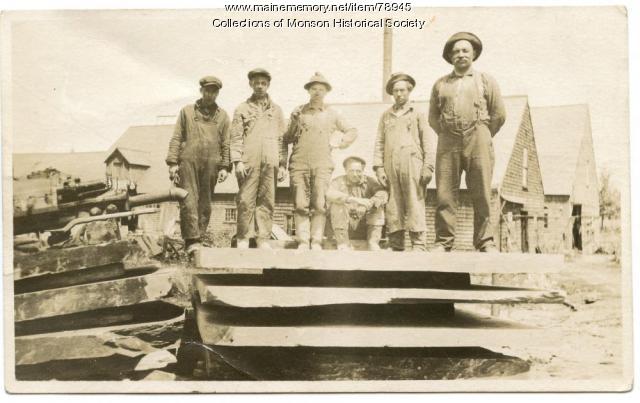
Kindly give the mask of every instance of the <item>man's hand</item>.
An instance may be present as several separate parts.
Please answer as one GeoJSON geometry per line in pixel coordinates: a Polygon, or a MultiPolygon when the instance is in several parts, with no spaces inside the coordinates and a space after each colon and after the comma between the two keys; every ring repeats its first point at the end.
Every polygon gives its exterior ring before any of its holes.
{"type": "Polygon", "coordinates": [[[248,169],[246,168],[245,167],[243,162],[238,160],[235,164],[235,174],[238,180],[238,182],[242,182],[246,177],[249,173],[248,169]]]}
{"type": "Polygon", "coordinates": [[[283,166],[279,166],[278,171],[277,178],[278,182],[282,182],[285,180],[287,173],[286,168],[283,166]]]}
{"type": "Polygon", "coordinates": [[[180,182],[179,181],[179,165],[175,164],[169,166],[169,179],[174,183],[180,182]]]}
{"type": "Polygon", "coordinates": [[[380,184],[381,185],[386,188],[388,184],[387,176],[385,171],[383,167],[378,167],[376,170],[376,175],[378,180],[380,184]]]}
{"type": "Polygon", "coordinates": [[[433,174],[431,166],[427,165],[424,165],[421,172],[420,182],[422,186],[426,188],[427,186],[430,182],[433,174]]]}
{"type": "Polygon", "coordinates": [[[225,168],[221,168],[218,172],[218,177],[217,179],[218,183],[224,182],[227,178],[228,174],[227,170],[225,168]]]}

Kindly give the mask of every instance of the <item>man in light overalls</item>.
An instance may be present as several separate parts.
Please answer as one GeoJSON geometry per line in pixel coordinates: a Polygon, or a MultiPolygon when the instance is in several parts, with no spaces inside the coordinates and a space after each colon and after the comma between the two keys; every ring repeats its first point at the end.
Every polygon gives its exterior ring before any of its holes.
{"type": "Polygon", "coordinates": [[[252,96],[237,107],[231,126],[230,141],[230,154],[239,186],[239,192],[237,196],[237,248],[249,248],[249,238],[255,237],[255,227],[257,227],[257,244],[259,248],[270,249],[269,241],[272,229],[272,220],[275,202],[276,180],[283,181],[286,171],[287,148],[283,141],[285,125],[282,109],[272,101],[267,92],[271,79],[270,73],[263,69],[254,69],[248,73],[249,83],[253,91],[252,96]]]}
{"type": "Polygon", "coordinates": [[[200,90],[202,97],[193,104],[186,106],[180,111],[169,146],[166,162],[169,167],[169,176],[173,181],[177,178],[181,188],[188,190],[188,195],[180,205],[180,217],[181,235],[185,242],[186,251],[190,254],[199,248],[202,236],[206,233],[210,219],[211,209],[211,197],[216,183],[226,180],[230,168],[229,155],[229,116],[215,102],[222,85],[221,81],[212,75],[200,79],[200,90]]]}
{"type": "Polygon", "coordinates": [[[437,80],[433,87],[430,101],[429,124],[438,135],[436,162],[437,205],[435,221],[436,233],[436,244],[435,251],[450,251],[454,243],[456,232],[456,214],[458,203],[461,172],[466,171],[466,183],[472,199],[474,211],[474,247],[481,252],[497,252],[490,226],[491,185],[494,162],[492,138],[502,126],[506,116],[503,102],[497,82],[490,75],[472,70],[472,64],[482,53],[482,44],[479,38],[471,33],[461,32],[455,34],[446,42],[443,52],[443,58],[455,67],[453,72],[437,80]]]}
{"type": "Polygon", "coordinates": [[[374,152],[374,168],[379,182],[389,190],[389,200],[385,211],[387,230],[390,246],[395,252],[404,250],[405,229],[409,231],[413,251],[424,251],[426,247],[426,231],[425,202],[426,188],[432,177],[434,160],[430,137],[426,131],[427,125],[425,116],[419,113],[409,101],[409,96],[415,85],[415,81],[409,74],[397,73],[392,75],[387,84],[386,91],[394,97],[395,104],[383,113],[380,119],[374,152]]]}
{"type": "Polygon", "coordinates": [[[324,104],[324,98],[332,85],[319,73],[315,73],[304,86],[310,97],[309,103],[299,106],[292,112],[288,128],[284,137],[285,144],[293,143],[293,147],[289,162],[290,178],[294,201],[296,234],[299,249],[321,250],[326,218],[326,194],[334,167],[331,154],[332,148],[330,137],[336,131],[342,132],[343,136],[338,148],[346,149],[357,138],[357,130],[346,122],[335,110],[324,104]],[[309,217],[311,212],[311,222],[309,217]]]}

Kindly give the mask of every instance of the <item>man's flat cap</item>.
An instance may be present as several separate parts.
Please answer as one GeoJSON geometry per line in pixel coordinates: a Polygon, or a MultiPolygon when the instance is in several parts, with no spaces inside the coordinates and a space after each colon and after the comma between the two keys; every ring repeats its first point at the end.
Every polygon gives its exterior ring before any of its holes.
{"type": "Polygon", "coordinates": [[[326,86],[329,92],[332,88],[328,81],[321,73],[317,72],[309,79],[309,80],[304,86],[305,90],[308,90],[313,84],[318,83],[322,84],[326,86]]]}
{"type": "Polygon", "coordinates": [[[455,43],[461,40],[465,40],[469,41],[472,45],[474,49],[474,61],[479,57],[482,51],[483,46],[481,41],[475,34],[468,32],[458,32],[450,37],[447,41],[444,47],[442,56],[447,62],[451,64],[450,55],[452,49],[455,43]]]}
{"type": "Polygon", "coordinates": [[[250,80],[257,76],[261,76],[265,77],[270,81],[271,81],[271,77],[270,73],[266,70],[261,68],[257,68],[250,71],[249,71],[248,75],[248,79],[250,80]]]}
{"type": "Polygon", "coordinates": [[[217,77],[213,76],[206,76],[202,78],[201,78],[199,82],[200,86],[203,87],[211,86],[215,86],[219,89],[223,88],[222,87],[222,82],[217,77]]]}
{"type": "Polygon", "coordinates": [[[405,81],[409,82],[414,88],[416,86],[416,82],[413,77],[409,75],[404,73],[399,72],[391,75],[386,85],[386,92],[391,95],[392,93],[394,84],[400,81],[405,81]]]}
{"type": "Polygon", "coordinates": [[[353,161],[355,161],[360,163],[364,166],[362,167],[366,166],[366,163],[364,159],[360,157],[356,156],[348,156],[343,162],[343,166],[345,170],[346,170],[349,163],[353,161]]]}

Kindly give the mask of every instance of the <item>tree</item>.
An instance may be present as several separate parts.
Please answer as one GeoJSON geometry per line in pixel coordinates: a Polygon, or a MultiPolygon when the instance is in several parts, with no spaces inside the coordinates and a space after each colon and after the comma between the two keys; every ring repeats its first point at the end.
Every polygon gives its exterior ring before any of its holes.
{"type": "Polygon", "coordinates": [[[601,229],[603,225],[605,217],[609,219],[614,218],[620,218],[620,192],[611,181],[611,174],[606,168],[601,172],[600,179],[599,199],[600,203],[601,229]]]}

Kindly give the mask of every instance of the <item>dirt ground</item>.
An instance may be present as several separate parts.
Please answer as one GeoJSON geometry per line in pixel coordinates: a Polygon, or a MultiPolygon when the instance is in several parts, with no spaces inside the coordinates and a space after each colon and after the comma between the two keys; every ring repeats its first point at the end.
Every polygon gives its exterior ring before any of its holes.
{"type": "MultiPolygon", "coordinates": [[[[500,285],[515,285],[565,290],[567,305],[518,305],[494,308],[494,316],[548,329],[542,333],[540,342],[517,351],[506,349],[500,352],[517,356],[530,362],[531,368],[529,372],[517,376],[523,379],[542,379],[557,378],[570,380],[603,379],[621,379],[623,368],[623,349],[621,284],[621,267],[608,256],[597,255],[593,256],[576,256],[561,272],[544,275],[531,275],[524,278],[493,278],[500,285]]],[[[476,282],[487,283],[492,279],[480,278],[476,282]]],[[[474,308],[489,311],[489,306],[474,308]]]]}

